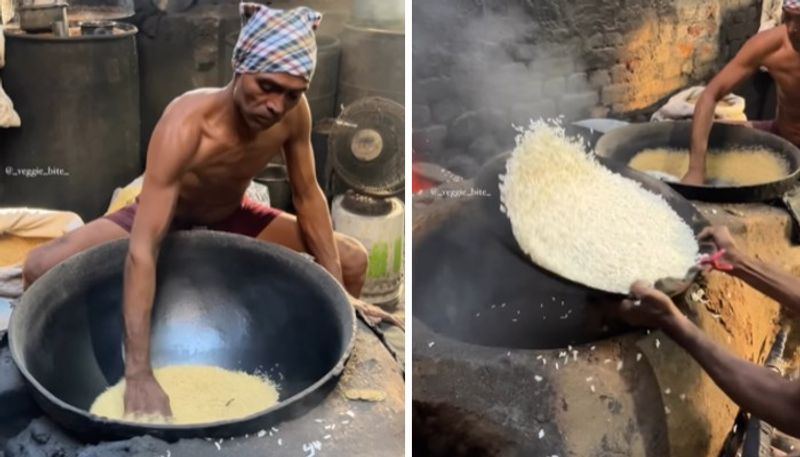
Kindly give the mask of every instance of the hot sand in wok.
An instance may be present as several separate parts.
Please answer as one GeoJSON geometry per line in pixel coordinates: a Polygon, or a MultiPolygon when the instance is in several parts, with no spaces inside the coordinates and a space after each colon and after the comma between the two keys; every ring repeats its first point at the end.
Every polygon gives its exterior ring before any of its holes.
{"type": "MultiPolygon", "coordinates": [[[[789,165],[785,160],[769,149],[761,148],[735,148],[726,150],[710,150],[706,160],[706,173],[708,182],[719,182],[737,186],[756,185],[784,179],[789,173],[789,165]]],[[[650,172],[654,171],[668,174],[678,180],[688,172],[689,158],[689,151],[684,149],[659,148],[642,150],[630,160],[629,166],[640,171],[650,172]]]]}
{"type": "MultiPolygon", "coordinates": [[[[169,397],[173,415],[170,424],[195,424],[237,419],[262,411],[276,404],[279,399],[279,394],[274,384],[267,379],[241,372],[235,372],[216,367],[187,365],[166,367],[154,370],[156,378],[169,397]]],[[[139,417],[123,417],[124,408],[123,397],[125,384],[123,380],[102,393],[93,403],[90,412],[96,415],[119,420],[123,419],[152,424],[165,422],[163,418],[139,417]]]]}
{"type": "Polygon", "coordinates": [[[530,129],[517,137],[517,145],[506,165],[506,174],[500,176],[501,208],[509,217],[513,233],[521,249],[538,265],[565,278],[597,289],[626,294],[634,280],[644,280],[653,283],[662,278],[684,278],[697,259],[699,247],[692,230],[661,196],[646,190],[637,182],[614,173],[600,164],[593,156],[585,153],[580,143],[565,137],[564,130],[541,121],[532,124],[530,129]]]}

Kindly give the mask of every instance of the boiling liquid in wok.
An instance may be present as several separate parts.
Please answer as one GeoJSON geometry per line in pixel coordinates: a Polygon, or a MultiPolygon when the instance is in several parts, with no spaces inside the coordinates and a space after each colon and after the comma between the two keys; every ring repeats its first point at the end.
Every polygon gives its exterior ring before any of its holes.
{"type": "Polygon", "coordinates": [[[153,370],[156,378],[169,397],[173,416],[169,421],[159,417],[123,417],[124,409],[123,399],[125,386],[124,379],[101,394],[92,405],[90,412],[96,415],[119,420],[125,420],[153,424],[163,423],[178,424],[194,424],[239,419],[264,410],[276,404],[280,398],[275,385],[266,378],[210,366],[185,365],[187,366],[171,366],[153,370]]]}
{"type": "MultiPolygon", "coordinates": [[[[722,150],[710,150],[706,159],[706,185],[718,187],[756,185],[783,179],[789,174],[789,166],[785,159],[768,149],[762,148],[734,148],[722,150]]],[[[641,151],[631,159],[628,165],[638,171],[649,172],[658,177],[664,174],[675,179],[664,179],[678,181],[688,172],[689,158],[689,153],[687,149],[654,148],[641,151]]]]}

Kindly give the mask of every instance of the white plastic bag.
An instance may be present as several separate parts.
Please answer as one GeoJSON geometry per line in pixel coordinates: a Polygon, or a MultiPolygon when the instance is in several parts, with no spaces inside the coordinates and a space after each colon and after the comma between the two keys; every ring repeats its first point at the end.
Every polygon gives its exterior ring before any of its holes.
{"type": "Polygon", "coordinates": [[[0,127],[6,128],[11,127],[20,127],[21,123],[21,120],[17,112],[14,110],[13,103],[5,92],[2,87],[2,83],[0,80],[0,127]]]}
{"type": "MultiPolygon", "coordinates": [[[[677,120],[691,118],[693,115],[696,103],[705,88],[702,86],[696,86],[684,90],[674,95],[657,111],[653,115],[651,121],[677,120]]],[[[715,110],[715,118],[719,120],[743,122],[748,120],[745,113],[745,102],[744,98],[733,94],[729,94],[717,103],[715,110]]]]}
{"type": "Polygon", "coordinates": [[[12,235],[20,237],[41,238],[57,238],[83,225],[83,220],[76,214],[71,212],[26,208],[0,208],[0,235],[12,235]]]}
{"type": "MultiPolygon", "coordinates": [[[[0,69],[5,66],[5,40],[2,26],[0,26],[0,69]]],[[[0,4],[0,8],[3,8],[2,15],[1,19],[5,22],[5,4],[6,0],[0,0],[3,4],[0,4]]]]}

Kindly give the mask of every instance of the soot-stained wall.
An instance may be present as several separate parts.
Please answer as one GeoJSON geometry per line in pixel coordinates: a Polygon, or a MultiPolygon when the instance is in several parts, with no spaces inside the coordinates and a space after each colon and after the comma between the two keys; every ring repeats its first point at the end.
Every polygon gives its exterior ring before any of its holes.
{"type": "Polygon", "coordinates": [[[566,2],[555,0],[435,0],[413,2],[413,110],[414,144],[417,157],[436,162],[466,174],[492,156],[514,145],[512,123],[526,124],[530,118],[563,116],[567,120],[591,117],[642,118],[680,88],[707,82],[758,29],[762,6],[760,0],[722,0],[702,1],[680,0],[581,0],[566,2]]]}

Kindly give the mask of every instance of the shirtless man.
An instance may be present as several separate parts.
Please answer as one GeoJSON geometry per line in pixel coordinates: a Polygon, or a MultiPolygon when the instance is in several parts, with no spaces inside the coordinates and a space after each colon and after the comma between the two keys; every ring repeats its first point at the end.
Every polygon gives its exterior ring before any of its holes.
{"type": "MultiPolygon", "coordinates": [[[[635,283],[630,291],[635,300],[627,300],[613,309],[630,324],[660,329],[681,346],[696,360],[722,390],[740,407],[789,435],[800,438],[800,381],[792,381],[785,379],[770,369],[747,361],[737,357],[709,338],[677,308],[670,298],[661,292],[642,283],[635,283]]],[[[699,238],[712,240],[719,249],[726,249],[722,260],[733,268],[727,272],[780,303],[789,313],[796,315],[800,312],[800,279],[747,255],[738,248],[726,227],[711,227],[702,232],[699,238]]]]}
{"type": "Polygon", "coordinates": [[[682,179],[683,184],[702,185],[705,180],[705,161],[709,137],[716,104],[762,67],[766,67],[777,85],[778,103],[775,121],[752,122],[751,127],[775,133],[800,147],[800,64],[800,0],[784,0],[783,11],[783,25],[759,33],[746,42],[734,59],[711,81],[698,100],[694,112],[689,170],[682,179]]]}
{"type": "MultiPolygon", "coordinates": [[[[243,27],[233,55],[234,77],[225,88],[195,90],[178,97],[166,109],[152,134],[142,190],[137,203],[89,224],[32,252],[24,265],[24,279],[27,286],[52,267],[76,253],[105,242],[131,236],[124,274],[123,311],[125,323],[125,413],[171,415],[168,397],[154,377],[150,361],[151,313],[155,291],[156,263],[160,244],[169,231],[199,226],[251,236],[313,255],[318,263],[337,279],[351,296],[358,297],[365,280],[368,256],[363,246],[354,239],[334,232],[325,196],[317,183],[310,137],[311,122],[309,107],[304,95],[314,70],[316,55],[314,32],[321,15],[305,7],[283,12],[258,4],[241,4],[243,27]],[[292,189],[296,217],[245,199],[244,194],[252,179],[280,152],[284,154],[292,189]]],[[[389,318],[374,307],[352,297],[352,304],[374,318],[389,318]]]]}

